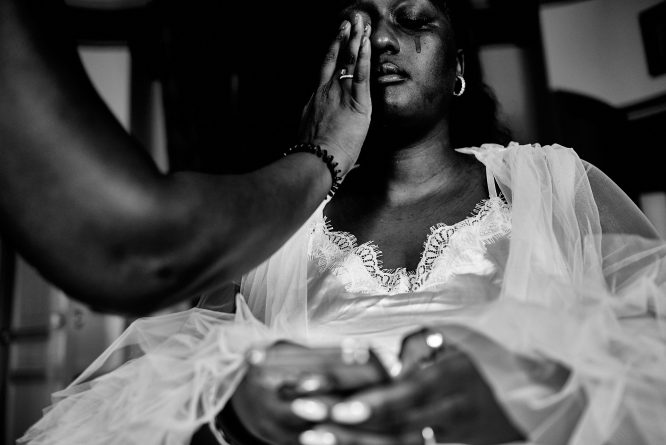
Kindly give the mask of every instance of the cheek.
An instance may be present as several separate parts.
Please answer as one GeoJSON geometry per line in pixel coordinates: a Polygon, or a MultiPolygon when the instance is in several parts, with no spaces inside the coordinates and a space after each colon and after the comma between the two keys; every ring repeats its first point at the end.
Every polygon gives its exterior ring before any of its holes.
{"type": "Polygon", "coordinates": [[[446,60],[446,56],[441,46],[435,45],[422,38],[421,45],[422,48],[421,53],[416,53],[414,59],[417,67],[418,77],[417,81],[423,96],[423,102],[429,105],[434,105],[438,103],[444,98],[451,82],[451,77],[455,73],[455,69],[450,67],[446,60]]]}

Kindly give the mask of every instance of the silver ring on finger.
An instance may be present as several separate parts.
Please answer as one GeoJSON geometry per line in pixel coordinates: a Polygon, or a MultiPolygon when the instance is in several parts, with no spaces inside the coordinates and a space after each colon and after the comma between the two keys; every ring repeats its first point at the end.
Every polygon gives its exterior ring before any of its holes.
{"type": "Polygon", "coordinates": [[[353,79],[354,75],[352,74],[348,74],[346,68],[344,68],[340,70],[340,73],[338,79],[341,80],[349,79],[353,79]]]}
{"type": "Polygon", "coordinates": [[[436,362],[441,355],[446,352],[447,348],[444,337],[441,333],[429,329],[424,332],[425,336],[424,340],[429,351],[428,357],[421,363],[424,366],[430,365],[436,362]]]}
{"type": "Polygon", "coordinates": [[[429,349],[435,353],[441,352],[446,346],[444,336],[439,332],[433,331],[428,329],[425,333],[425,342],[429,349]]]}

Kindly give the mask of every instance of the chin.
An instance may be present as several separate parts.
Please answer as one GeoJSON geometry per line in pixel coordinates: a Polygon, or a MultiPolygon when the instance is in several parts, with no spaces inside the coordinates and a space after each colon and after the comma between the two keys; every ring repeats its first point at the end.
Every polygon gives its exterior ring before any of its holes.
{"type": "Polygon", "coordinates": [[[373,88],[372,102],[373,106],[373,116],[378,115],[392,120],[396,119],[412,117],[414,114],[423,113],[418,98],[418,92],[410,88],[407,88],[405,84],[396,84],[398,85],[380,86],[373,88]]]}
{"type": "Polygon", "coordinates": [[[416,119],[418,119],[422,111],[419,113],[412,104],[405,101],[393,100],[389,100],[377,101],[373,100],[372,120],[379,123],[403,126],[416,119]]]}

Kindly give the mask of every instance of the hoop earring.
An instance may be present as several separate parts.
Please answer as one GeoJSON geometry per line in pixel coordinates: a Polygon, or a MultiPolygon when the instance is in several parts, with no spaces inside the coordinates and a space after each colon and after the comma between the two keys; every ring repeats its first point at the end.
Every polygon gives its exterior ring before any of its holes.
{"type": "Polygon", "coordinates": [[[454,96],[459,97],[463,95],[466,89],[466,82],[463,76],[458,74],[456,80],[460,80],[461,83],[461,87],[459,92],[456,92],[454,86],[454,93],[453,91],[454,96]]]}

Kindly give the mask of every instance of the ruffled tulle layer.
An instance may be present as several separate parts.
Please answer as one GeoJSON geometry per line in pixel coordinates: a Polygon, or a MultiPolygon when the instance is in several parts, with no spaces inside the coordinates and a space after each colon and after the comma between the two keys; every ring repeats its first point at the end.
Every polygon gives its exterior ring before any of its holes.
{"type": "Polygon", "coordinates": [[[587,445],[616,444],[666,444],[666,243],[639,236],[617,233],[647,231],[640,214],[621,192],[611,194],[614,184],[563,147],[511,146],[507,148],[494,146],[463,150],[484,162],[511,206],[512,235],[484,248],[495,268],[488,275],[460,274],[440,286],[422,292],[386,295],[353,292],[331,271],[322,271],[308,254],[312,220],[294,235],[273,257],[244,277],[233,315],[201,309],[137,321],[67,389],[54,395],[54,402],[42,419],[28,431],[22,441],[35,444],[187,444],[193,432],[213,419],[230,398],[245,372],[245,352],[252,346],[286,338],[314,346],[335,343],[350,336],[375,348],[387,367],[395,363],[402,336],[422,326],[435,324],[445,330],[447,339],[472,357],[508,414],[534,443],[587,445]],[[120,355],[124,364],[112,372],[101,374],[120,355]]]}

